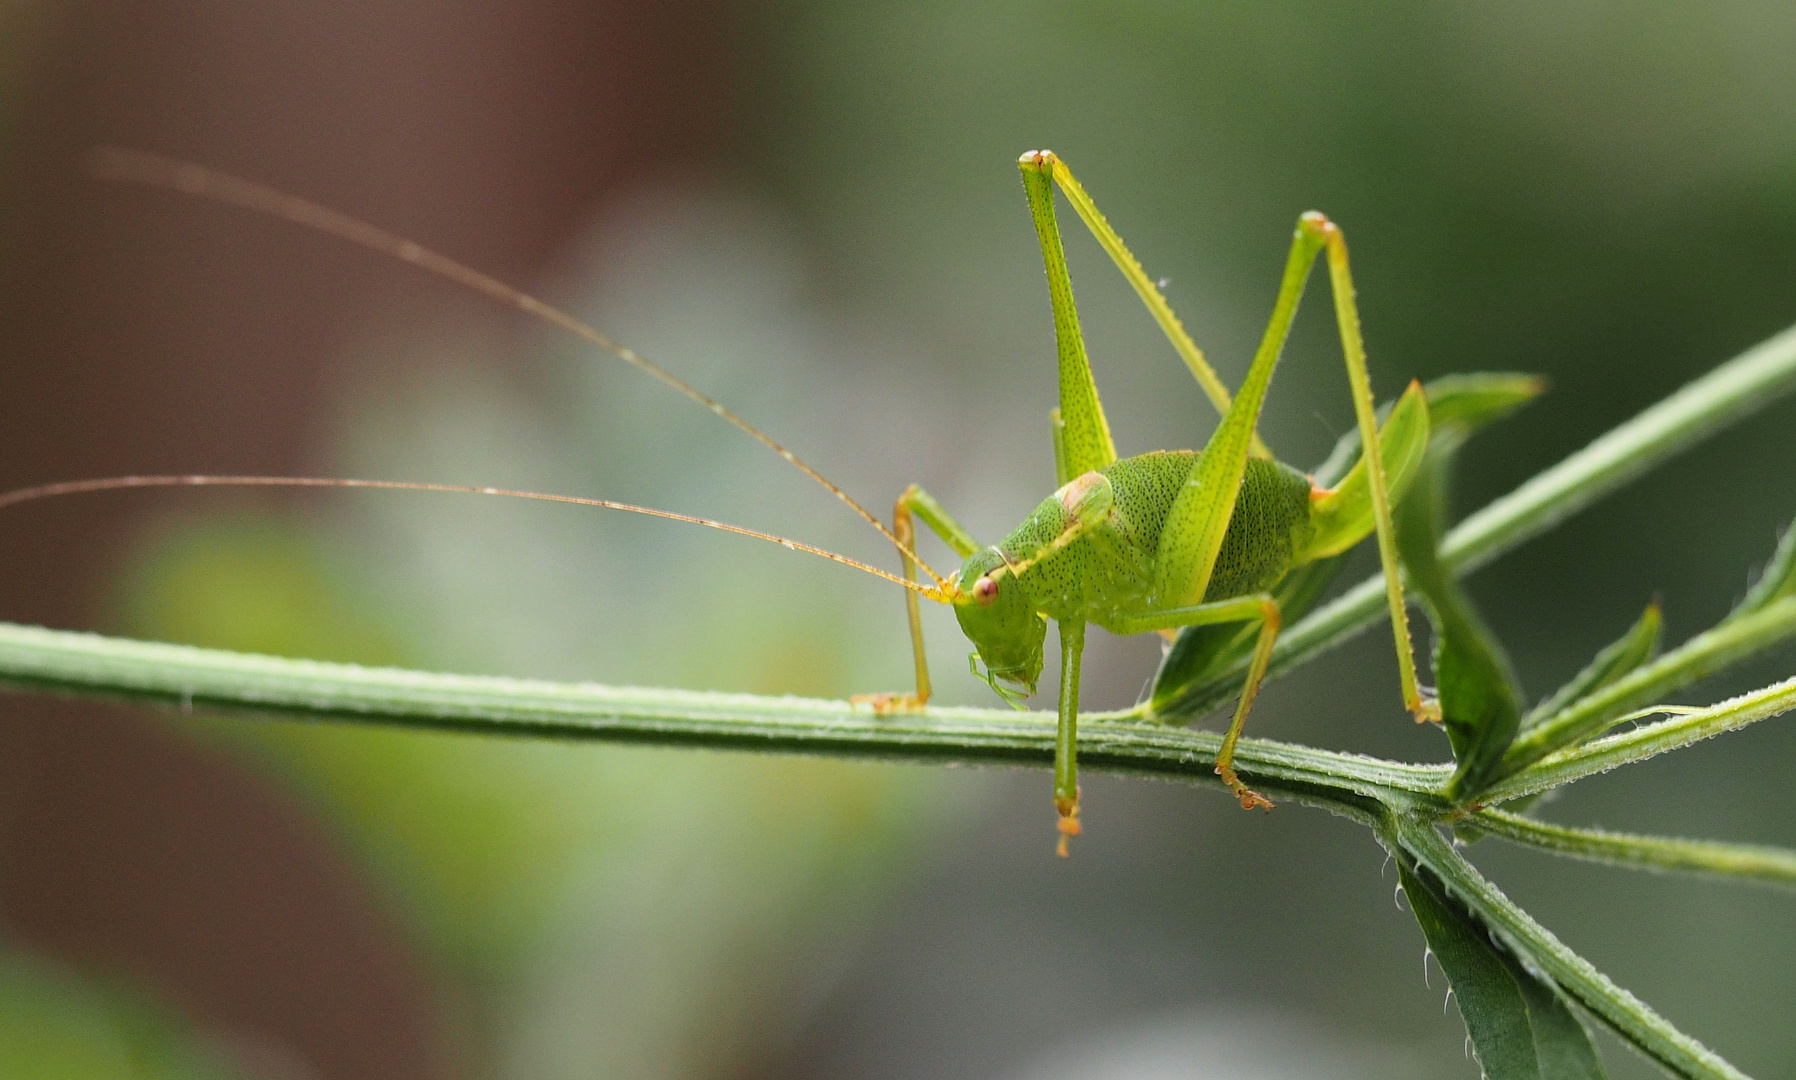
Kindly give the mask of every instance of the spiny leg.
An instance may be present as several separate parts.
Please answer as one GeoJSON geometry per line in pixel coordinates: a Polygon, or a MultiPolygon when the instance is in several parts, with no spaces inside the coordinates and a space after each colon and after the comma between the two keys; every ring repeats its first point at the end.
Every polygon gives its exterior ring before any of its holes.
{"type": "MultiPolygon", "coordinates": [[[[905,580],[915,580],[916,564],[910,553],[916,550],[914,518],[919,518],[964,559],[978,549],[978,543],[934,498],[914,483],[899,498],[894,505],[893,532],[899,542],[905,580]]],[[[879,714],[913,711],[925,706],[932,696],[917,592],[906,589],[905,596],[916,678],[915,693],[880,693],[851,696],[851,704],[869,704],[879,714]]]]}
{"type": "Polygon", "coordinates": [[[1235,748],[1264,676],[1282,624],[1280,609],[1272,595],[1262,593],[1253,595],[1146,614],[1113,627],[1116,632],[1130,634],[1188,626],[1255,621],[1259,622],[1259,633],[1236,709],[1218,752],[1215,771],[1246,809],[1271,809],[1273,803],[1250,788],[1240,780],[1233,767],[1235,748]]]}
{"type": "Polygon", "coordinates": [[[1240,493],[1254,430],[1273,374],[1296,313],[1310,268],[1322,245],[1321,238],[1306,231],[1300,222],[1290,249],[1272,316],[1238,393],[1195,462],[1192,472],[1174,499],[1161,530],[1154,561],[1154,594],[1166,610],[1201,605],[1206,599],[1210,581],[1240,493]]]}
{"type": "Polygon", "coordinates": [[[1162,531],[1155,563],[1156,594],[1172,604],[1194,605],[1202,602],[1238,496],[1249,447],[1249,440],[1316,256],[1327,248],[1336,310],[1368,472],[1381,560],[1386,578],[1405,706],[1420,719],[1438,718],[1438,705],[1423,699],[1416,676],[1390,515],[1387,478],[1380,448],[1365,356],[1344,243],[1338,228],[1317,212],[1300,216],[1271,318],[1240,391],[1204,449],[1185,488],[1175,500],[1162,531]]]}
{"type": "Polygon", "coordinates": [[[1405,706],[1419,722],[1441,720],[1439,701],[1424,697],[1417,676],[1396,547],[1385,467],[1381,452],[1370,380],[1346,246],[1340,228],[1319,213],[1311,212],[1302,217],[1299,228],[1319,237],[1326,246],[1333,298],[1365,460],[1369,463],[1368,476],[1381,564],[1386,581],[1388,603],[1400,673],[1400,682],[1405,706]]]}
{"type": "Polygon", "coordinates": [[[1245,810],[1257,807],[1270,810],[1273,803],[1252,790],[1240,781],[1232,765],[1235,748],[1268,666],[1271,654],[1282,625],[1282,618],[1277,604],[1269,595],[1260,599],[1260,629],[1236,711],[1219,749],[1215,771],[1236,796],[1245,810]]]}
{"type": "Polygon", "coordinates": [[[1058,816],[1059,838],[1056,854],[1063,858],[1069,855],[1068,840],[1081,832],[1079,817],[1079,787],[1077,781],[1077,722],[1081,661],[1086,627],[1082,621],[1062,620],[1058,624],[1061,653],[1061,681],[1058,706],[1058,723],[1055,748],[1054,781],[1054,801],[1058,816]]]}
{"type": "Polygon", "coordinates": [[[1064,472],[1066,479],[1111,465],[1117,455],[1089,365],[1055,215],[1050,159],[1031,151],[1018,162],[1042,251],[1055,327],[1058,358],[1060,421],[1057,427],[1057,472],[1064,472]]]}
{"type": "MultiPolygon", "coordinates": [[[[1047,172],[1137,294],[1219,413],[1226,413],[1231,403],[1229,392],[1189,335],[1159,288],[1150,278],[1062,159],[1049,150],[1026,152],[1021,159],[1022,167],[1047,172]]],[[[1266,457],[1273,456],[1255,434],[1253,452],[1266,457]]]]}

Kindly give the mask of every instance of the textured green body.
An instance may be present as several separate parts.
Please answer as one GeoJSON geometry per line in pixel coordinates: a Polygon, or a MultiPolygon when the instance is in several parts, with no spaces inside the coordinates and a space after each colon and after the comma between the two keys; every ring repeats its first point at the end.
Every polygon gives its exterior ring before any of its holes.
{"type": "Polygon", "coordinates": [[[1043,501],[1022,524],[995,546],[1011,564],[1028,564],[1017,578],[1032,609],[1055,620],[1093,623],[1115,632],[1128,632],[1120,623],[1160,610],[1248,595],[1271,588],[1293,567],[1295,553],[1303,548],[1310,534],[1310,482],[1306,476],[1274,461],[1250,458],[1217,560],[1202,598],[1154,596],[1155,571],[1169,513],[1201,458],[1200,451],[1160,451],[1117,460],[1098,472],[1109,483],[1113,499],[1102,520],[1056,552],[1040,554],[1075,524],[1075,514],[1061,496],[1078,483],[1043,501]]]}
{"type": "MultiPolygon", "coordinates": [[[[1439,718],[1416,679],[1389,509],[1426,450],[1429,426],[1425,397],[1416,383],[1394,404],[1382,432],[1376,415],[1344,241],[1337,226],[1315,211],[1299,217],[1267,329],[1232,399],[1141,267],[1060,160],[1048,151],[1029,151],[1018,160],[1043,254],[1058,353],[1059,407],[1050,415],[1058,490],[997,545],[983,547],[932,498],[914,486],[898,501],[893,528],[909,574],[916,557],[909,544],[913,515],[937,532],[964,560],[957,578],[920,591],[953,604],[959,626],[976,648],[969,667],[1009,702],[1033,693],[1043,668],[1046,625],[1057,622],[1061,658],[1054,794],[1063,856],[1067,838],[1080,833],[1077,765],[1080,664],[1088,623],[1121,635],[1246,624],[1254,639],[1236,712],[1217,752],[1216,772],[1245,808],[1272,804],[1241,781],[1232,766],[1236,742],[1272,654],[1283,618],[1273,590],[1293,569],[1339,553],[1376,531],[1406,706],[1419,718],[1439,718]],[[1223,415],[1202,449],[1117,458],[1084,345],[1053,205],[1058,186],[1148,306],[1223,415]],[[1254,431],[1312,266],[1325,249],[1362,457],[1332,489],[1316,490],[1308,477],[1275,462],[1254,431]]],[[[916,591],[907,596],[918,691],[892,700],[919,707],[930,699],[916,591]]]]}

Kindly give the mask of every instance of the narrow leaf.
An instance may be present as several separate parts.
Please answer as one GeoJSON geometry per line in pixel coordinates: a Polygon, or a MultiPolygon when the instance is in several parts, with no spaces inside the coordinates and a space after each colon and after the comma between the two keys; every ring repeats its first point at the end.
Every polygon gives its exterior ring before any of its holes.
{"type": "Polygon", "coordinates": [[[1683,1032],[1571,950],[1482,876],[1432,825],[1412,817],[1394,815],[1379,825],[1382,844],[1413,869],[1419,865],[1479,926],[1492,932],[1498,947],[1511,949],[1526,960],[1526,972],[1552,983],[1562,997],[1668,1073],[1686,1080],[1749,1080],[1744,1073],[1683,1032]]]}
{"type": "Polygon", "coordinates": [[[1456,801],[1469,797],[1496,778],[1504,754],[1520,729],[1521,695],[1506,656],[1451,573],[1442,564],[1438,552],[1445,519],[1446,474],[1452,459],[1452,449],[1431,448],[1421,477],[1394,515],[1399,551],[1414,590],[1421,597],[1435,630],[1434,672],[1444,722],[1458,767],[1445,792],[1456,801]]]}
{"type": "MultiPolygon", "coordinates": [[[[1504,417],[1540,394],[1545,388],[1545,381],[1537,376],[1516,373],[1488,372],[1448,375],[1430,382],[1423,387],[1431,426],[1451,428],[1459,440],[1480,428],[1504,417]]],[[[1337,486],[1358,463],[1361,449],[1359,434],[1355,429],[1342,434],[1328,456],[1312,473],[1315,483],[1323,487],[1337,486]]],[[[1388,401],[1378,406],[1377,415],[1382,425],[1397,402],[1388,401]]]]}
{"type": "Polygon", "coordinates": [[[1724,621],[1730,621],[1758,610],[1777,600],[1796,594],[1796,521],[1782,533],[1770,561],[1746,596],[1729,614],[1724,621]]]}
{"type": "MultiPolygon", "coordinates": [[[[1590,663],[1570,681],[1524,716],[1521,721],[1519,737],[1570,707],[1593,696],[1657,657],[1662,635],[1662,618],[1658,602],[1653,601],[1623,637],[1602,649],[1590,663]]],[[[1464,821],[1454,826],[1457,839],[1473,843],[1484,834],[1475,823],[1464,821]]],[[[1508,809],[1517,814],[1524,812],[1538,800],[1539,796],[1530,796],[1509,804],[1508,809]]],[[[1510,771],[1506,763],[1499,771],[1498,779],[1510,771]]],[[[1617,709],[1613,715],[1620,715],[1626,710],[1617,709]]]]}
{"type": "Polygon", "coordinates": [[[1535,974],[1513,954],[1494,945],[1492,931],[1455,899],[1428,871],[1410,862],[1406,852],[1398,866],[1403,889],[1431,950],[1446,975],[1481,1068],[1488,1080],[1599,1080],[1606,1077],[1596,1051],[1581,1020],[1545,976],[1535,974]]]}
{"type": "Polygon", "coordinates": [[[1504,753],[1520,728],[1522,694],[1506,654],[1438,554],[1447,523],[1449,478],[1458,450],[1475,431],[1532,399],[1544,388],[1540,379],[1507,373],[1448,377],[1430,385],[1431,440],[1421,474],[1394,514],[1399,550],[1408,574],[1435,627],[1434,675],[1445,724],[1458,767],[1446,790],[1450,798],[1465,799],[1495,778],[1504,753]]]}
{"type": "Polygon", "coordinates": [[[1516,739],[1506,756],[1501,775],[1507,777],[1561,749],[1600,737],[1631,712],[1659,701],[1694,681],[1721,671],[1796,635],[1796,595],[1786,595],[1753,609],[1744,604],[1715,626],[1675,649],[1543,719],[1516,739]]]}

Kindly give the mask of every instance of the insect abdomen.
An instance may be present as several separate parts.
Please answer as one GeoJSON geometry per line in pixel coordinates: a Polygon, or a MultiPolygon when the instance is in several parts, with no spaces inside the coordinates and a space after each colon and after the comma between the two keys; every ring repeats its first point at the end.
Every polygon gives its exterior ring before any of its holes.
{"type": "MultiPolygon", "coordinates": [[[[1056,619],[1076,618],[1105,625],[1115,616],[1137,615],[1156,606],[1151,595],[1155,557],[1166,518],[1198,459],[1196,451],[1161,451],[1120,459],[1102,471],[1113,491],[1114,502],[1105,524],[1046,558],[1036,556],[1070,524],[1071,514],[1058,498],[1049,498],[997,546],[1012,563],[1029,563],[1022,582],[1035,609],[1056,619]]],[[[1271,461],[1250,458],[1205,600],[1222,599],[1271,588],[1290,568],[1294,551],[1308,532],[1310,483],[1301,473],[1271,461]]]]}
{"type": "Polygon", "coordinates": [[[1310,481],[1306,476],[1278,462],[1250,457],[1229,525],[1203,598],[1207,602],[1242,596],[1272,588],[1292,567],[1294,553],[1307,538],[1310,527],[1310,481]]]}

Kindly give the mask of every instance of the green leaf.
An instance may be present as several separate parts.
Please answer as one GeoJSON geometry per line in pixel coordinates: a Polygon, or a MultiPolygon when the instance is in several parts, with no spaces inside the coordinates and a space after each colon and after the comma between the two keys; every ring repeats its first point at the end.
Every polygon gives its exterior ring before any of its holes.
{"type": "MultiPolygon", "coordinates": [[[[1450,375],[1431,381],[1424,386],[1432,435],[1437,436],[1443,428],[1460,441],[1476,430],[1507,415],[1539,395],[1547,385],[1541,377],[1517,373],[1488,372],[1450,375]]],[[[1342,433],[1328,456],[1311,474],[1315,482],[1322,487],[1336,486],[1357,465],[1361,449],[1358,431],[1342,433]]],[[[1381,424],[1395,405],[1395,400],[1379,405],[1377,412],[1381,424]]]]}
{"type": "Polygon", "coordinates": [[[1503,418],[1541,394],[1546,389],[1546,381],[1538,376],[1503,371],[1450,375],[1435,380],[1426,385],[1434,445],[1456,450],[1470,435],[1485,426],[1503,418]]]}
{"type": "MultiPolygon", "coordinates": [[[[1375,518],[1368,474],[1362,458],[1331,491],[1321,494],[1312,492],[1310,508],[1311,534],[1293,557],[1300,565],[1344,552],[1373,531],[1375,518]]],[[[1379,436],[1380,456],[1386,468],[1387,490],[1393,505],[1401,499],[1415,479],[1429,446],[1430,417],[1424,392],[1419,385],[1413,383],[1382,420],[1379,436]]]]}
{"type": "Polygon", "coordinates": [[[1600,1080],[1606,1076],[1585,1026],[1545,975],[1534,974],[1513,952],[1494,946],[1492,930],[1449,894],[1439,880],[1404,854],[1398,865],[1402,886],[1430,948],[1447,977],[1480,1066],[1488,1080],[1600,1080]]]}
{"type": "Polygon", "coordinates": [[[1655,600],[1623,636],[1600,651],[1592,661],[1571,680],[1529,712],[1522,720],[1522,729],[1526,730],[1604,688],[1658,656],[1662,634],[1662,618],[1659,604],[1655,600]]]}
{"type": "Polygon", "coordinates": [[[1722,622],[1728,622],[1761,609],[1775,601],[1796,594],[1796,521],[1781,534],[1771,560],[1747,594],[1722,622]]]}
{"type": "Polygon", "coordinates": [[[1504,753],[1520,728],[1522,694],[1506,654],[1438,554],[1447,522],[1449,477],[1457,452],[1472,433],[1530,400],[1544,388],[1540,379],[1523,375],[1492,373],[1443,378],[1429,386],[1431,439],[1420,476],[1394,512],[1398,549],[1411,581],[1435,628],[1434,672],[1444,722],[1458,767],[1446,790],[1450,798],[1465,799],[1496,778],[1504,753]]]}
{"type": "Polygon", "coordinates": [[[1450,798],[1463,801],[1497,778],[1504,754],[1520,729],[1522,697],[1508,660],[1496,638],[1486,629],[1470,600],[1439,558],[1439,541],[1445,524],[1446,474],[1451,464],[1452,448],[1431,447],[1420,479],[1395,514],[1398,549],[1415,592],[1421,598],[1435,629],[1434,671],[1443,719],[1458,767],[1445,790],[1450,798]]]}
{"type": "MultiPolygon", "coordinates": [[[[1552,695],[1522,717],[1518,738],[1571,706],[1589,698],[1656,658],[1659,653],[1663,625],[1659,605],[1655,600],[1622,637],[1601,650],[1586,667],[1552,695]]],[[[1475,842],[1485,834],[1476,824],[1466,821],[1455,825],[1455,835],[1461,842],[1475,842]]],[[[1508,810],[1520,814],[1537,801],[1538,796],[1530,796],[1508,804],[1508,810]]],[[[1513,762],[1508,762],[1498,769],[1498,780],[1511,773],[1513,762]]],[[[1620,715],[1625,709],[1616,709],[1614,715],[1620,715]]]]}
{"type": "Polygon", "coordinates": [[[1786,545],[1781,543],[1771,568],[1740,605],[1717,625],[1678,647],[1549,714],[1522,732],[1506,753],[1501,776],[1506,777],[1560,750],[1595,740],[1636,710],[1665,698],[1688,684],[1728,668],[1796,635],[1796,595],[1776,584],[1784,575],[1778,571],[1787,558],[1786,545]]]}

